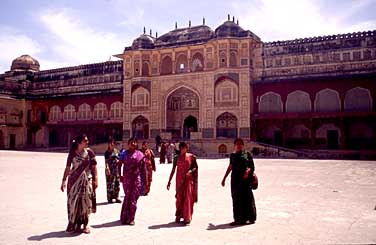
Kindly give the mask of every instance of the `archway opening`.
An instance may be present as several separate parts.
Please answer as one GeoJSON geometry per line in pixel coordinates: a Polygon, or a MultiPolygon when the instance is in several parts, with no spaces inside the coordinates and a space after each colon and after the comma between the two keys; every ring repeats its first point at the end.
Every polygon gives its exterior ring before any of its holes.
{"type": "Polygon", "coordinates": [[[135,118],[132,123],[132,131],[133,137],[135,137],[139,139],[148,139],[149,137],[149,124],[148,120],[144,117],[143,116],[139,116],[135,118]]]}
{"type": "Polygon", "coordinates": [[[183,128],[183,138],[190,139],[191,137],[191,132],[197,132],[198,130],[197,119],[193,116],[189,116],[185,118],[183,128]]]}
{"type": "Polygon", "coordinates": [[[171,134],[172,139],[189,138],[190,134],[189,130],[196,132],[198,131],[199,109],[199,98],[197,94],[190,89],[185,87],[180,87],[173,92],[167,97],[166,106],[166,132],[172,133],[171,134]]]}

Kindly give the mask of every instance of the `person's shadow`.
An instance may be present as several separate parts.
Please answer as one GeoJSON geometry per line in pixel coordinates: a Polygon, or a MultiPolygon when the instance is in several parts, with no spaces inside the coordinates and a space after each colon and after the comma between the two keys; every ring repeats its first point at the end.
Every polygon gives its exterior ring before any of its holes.
{"type": "Polygon", "coordinates": [[[246,225],[250,225],[253,223],[247,223],[247,224],[231,226],[230,223],[221,224],[217,225],[212,224],[214,223],[209,223],[207,229],[208,230],[212,230],[227,229],[231,229],[241,227],[246,225]]]}
{"type": "Polygon", "coordinates": [[[184,224],[182,223],[171,222],[166,224],[153,225],[148,227],[150,229],[155,229],[168,228],[183,227],[184,227],[184,224]]]}
{"type": "Polygon", "coordinates": [[[120,220],[117,220],[113,221],[101,224],[95,225],[91,225],[91,227],[96,228],[108,228],[118,226],[122,226],[122,224],[120,220]]]}
{"type": "Polygon", "coordinates": [[[63,231],[58,231],[50,232],[40,235],[31,236],[29,237],[28,238],[29,241],[40,241],[51,238],[65,238],[78,236],[82,234],[83,233],[78,232],[70,233],[66,233],[65,230],[61,230],[63,231]]]}
{"type": "Polygon", "coordinates": [[[102,206],[111,205],[122,204],[120,203],[115,203],[117,202],[110,203],[106,201],[107,202],[104,202],[96,203],[96,206],[102,206]]]}

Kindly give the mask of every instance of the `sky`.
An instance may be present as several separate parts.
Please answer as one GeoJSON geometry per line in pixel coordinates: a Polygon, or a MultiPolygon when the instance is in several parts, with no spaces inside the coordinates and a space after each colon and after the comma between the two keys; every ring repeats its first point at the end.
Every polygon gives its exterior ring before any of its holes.
{"type": "Polygon", "coordinates": [[[364,31],[376,30],[376,0],[197,0],[182,1],[164,0],[85,0],[0,0],[0,74],[10,70],[12,60],[24,54],[30,55],[39,61],[41,70],[101,62],[118,59],[111,55],[121,54],[126,46],[131,46],[133,40],[142,34],[145,26],[148,34],[152,30],[153,36],[157,31],[159,36],[174,29],[177,22],[178,28],[188,27],[189,20],[193,26],[202,24],[204,17],[206,25],[210,26],[213,30],[226,21],[229,14],[237,20],[242,28],[253,32],[265,42],[364,31]]]}

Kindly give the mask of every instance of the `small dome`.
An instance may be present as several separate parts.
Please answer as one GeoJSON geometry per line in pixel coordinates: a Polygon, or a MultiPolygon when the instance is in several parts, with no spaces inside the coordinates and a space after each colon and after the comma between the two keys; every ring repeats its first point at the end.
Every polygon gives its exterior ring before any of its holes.
{"type": "Polygon", "coordinates": [[[23,55],[13,60],[11,67],[11,71],[21,70],[24,71],[28,70],[33,71],[38,71],[40,70],[40,66],[38,61],[32,57],[28,55],[23,55]]]}
{"type": "Polygon", "coordinates": [[[216,28],[215,33],[217,37],[241,37],[246,36],[247,32],[237,24],[234,22],[229,20],[229,21],[224,22],[223,24],[216,28]]]}
{"type": "Polygon", "coordinates": [[[132,45],[132,49],[150,49],[154,48],[154,38],[148,35],[144,34],[142,34],[142,35],[133,41],[132,45]]]}

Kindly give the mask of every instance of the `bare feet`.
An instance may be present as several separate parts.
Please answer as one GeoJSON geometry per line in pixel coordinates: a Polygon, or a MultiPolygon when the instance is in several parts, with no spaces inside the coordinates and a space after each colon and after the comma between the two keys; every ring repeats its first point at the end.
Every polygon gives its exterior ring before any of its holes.
{"type": "Polygon", "coordinates": [[[82,232],[86,234],[89,234],[90,232],[90,227],[89,226],[85,226],[82,232]]]}

